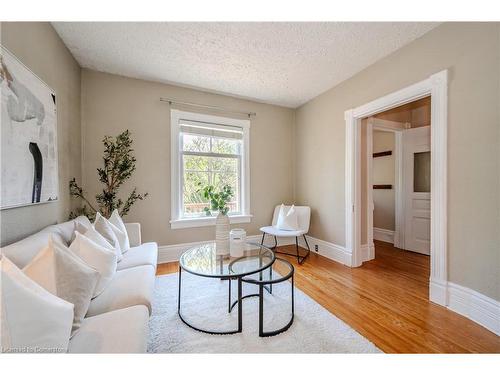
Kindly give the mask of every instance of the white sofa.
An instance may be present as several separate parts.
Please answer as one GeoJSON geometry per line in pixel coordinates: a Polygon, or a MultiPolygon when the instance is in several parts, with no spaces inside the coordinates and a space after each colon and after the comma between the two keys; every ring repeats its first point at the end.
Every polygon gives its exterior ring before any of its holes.
{"type": "MultiPolygon", "coordinates": [[[[122,261],[118,263],[116,275],[104,292],[92,300],[89,309],[80,329],[71,338],[68,351],[72,353],[141,353],[146,352],[152,301],[157,262],[158,247],[156,243],[141,243],[141,229],[138,223],[125,224],[129,237],[131,249],[126,252],[122,261]]],[[[24,239],[10,245],[1,248],[1,253],[8,257],[12,262],[22,269],[46,246],[50,235],[68,245],[71,239],[75,220],[80,221],[87,225],[91,224],[86,217],[81,216],[74,220],[50,226],[24,239]]]]}

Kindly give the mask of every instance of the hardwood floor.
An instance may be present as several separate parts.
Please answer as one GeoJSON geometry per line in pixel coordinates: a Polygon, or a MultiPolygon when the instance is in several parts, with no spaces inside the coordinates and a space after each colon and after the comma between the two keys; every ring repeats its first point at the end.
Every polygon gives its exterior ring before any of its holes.
{"type": "MultiPolygon", "coordinates": [[[[441,306],[428,302],[429,257],[422,255],[397,249],[390,244],[376,241],[376,258],[358,268],[350,268],[313,253],[303,265],[297,266],[294,258],[290,258],[296,268],[295,278],[296,286],[327,309],[374,343],[382,350],[389,353],[464,353],[475,352],[500,353],[500,338],[481,326],[441,306]]],[[[158,275],[177,272],[178,263],[159,264],[158,275]]],[[[294,248],[282,247],[281,250],[290,251],[294,248]]]]}

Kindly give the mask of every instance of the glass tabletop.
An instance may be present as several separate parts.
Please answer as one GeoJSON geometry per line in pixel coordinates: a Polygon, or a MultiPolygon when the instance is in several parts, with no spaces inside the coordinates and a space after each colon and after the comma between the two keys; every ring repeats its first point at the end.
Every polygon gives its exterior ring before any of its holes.
{"type": "Polygon", "coordinates": [[[287,280],[292,276],[294,272],[294,268],[292,264],[286,260],[280,258],[276,258],[275,261],[269,269],[270,272],[266,271],[245,276],[242,281],[258,284],[273,284],[281,282],[287,280]]]}
{"type": "Polygon", "coordinates": [[[193,247],[182,254],[179,261],[182,269],[190,273],[202,276],[209,277],[245,276],[257,272],[270,266],[274,262],[275,258],[273,251],[266,247],[256,243],[246,243],[242,257],[235,258],[228,255],[222,255],[217,253],[216,244],[214,242],[193,247]]]}

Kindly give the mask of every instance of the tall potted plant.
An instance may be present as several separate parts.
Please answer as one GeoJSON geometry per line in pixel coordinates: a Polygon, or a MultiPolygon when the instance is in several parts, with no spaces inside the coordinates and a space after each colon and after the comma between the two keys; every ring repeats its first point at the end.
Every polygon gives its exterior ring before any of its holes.
{"type": "Polygon", "coordinates": [[[135,186],[126,199],[122,200],[118,195],[118,191],[122,184],[130,178],[136,168],[136,159],[133,153],[132,144],[133,142],[129,130],[126,130],[115,137],[109,136],[105,136],[102,142],[104,146],[103,167],[97,169],[99,180],[103,185],[102,191],[95,196],[96,205],[92,204],[83,189],[74,178],[69,182],[70,196],[83,200],[83,206],[70,213],[70,220],[82,214],[86,216],[93,221],[98,211],[106,218],[110,216],[114,209],[118,209],[121,217],[127,214],[134,203],[147,197],[148,193],[141,194],[137,192],[137,188],[135,186]]]}
{"type": "Polygon", "coordinates": [[[216,220],[216,254],[223,255],[229,254],[230,244],[229,236],[230,228],[230,223],[228,215],[229,209],[228,203],[234,195],[232,188],[228,185],[224,186],[221,191],[215,191],[215,187],[212,185],[208,185],[201,189],[204,198],[208,200],[210,204],[210,207],[205,207],[204,210],[207,216],[211,216],[213,211],[218,212],[216,220]]]}

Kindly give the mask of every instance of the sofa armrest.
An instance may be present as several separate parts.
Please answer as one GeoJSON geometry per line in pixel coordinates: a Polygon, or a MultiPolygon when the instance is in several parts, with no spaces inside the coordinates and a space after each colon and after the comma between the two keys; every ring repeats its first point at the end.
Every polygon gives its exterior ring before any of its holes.
{"type": "Polygon", "coordinates": [[[132,247],[140,246],[142,242],[141,241],[141,228],[140,223],[125,223],[125,228],[126,228],[129,239],[130,245],[132,247]]]}

